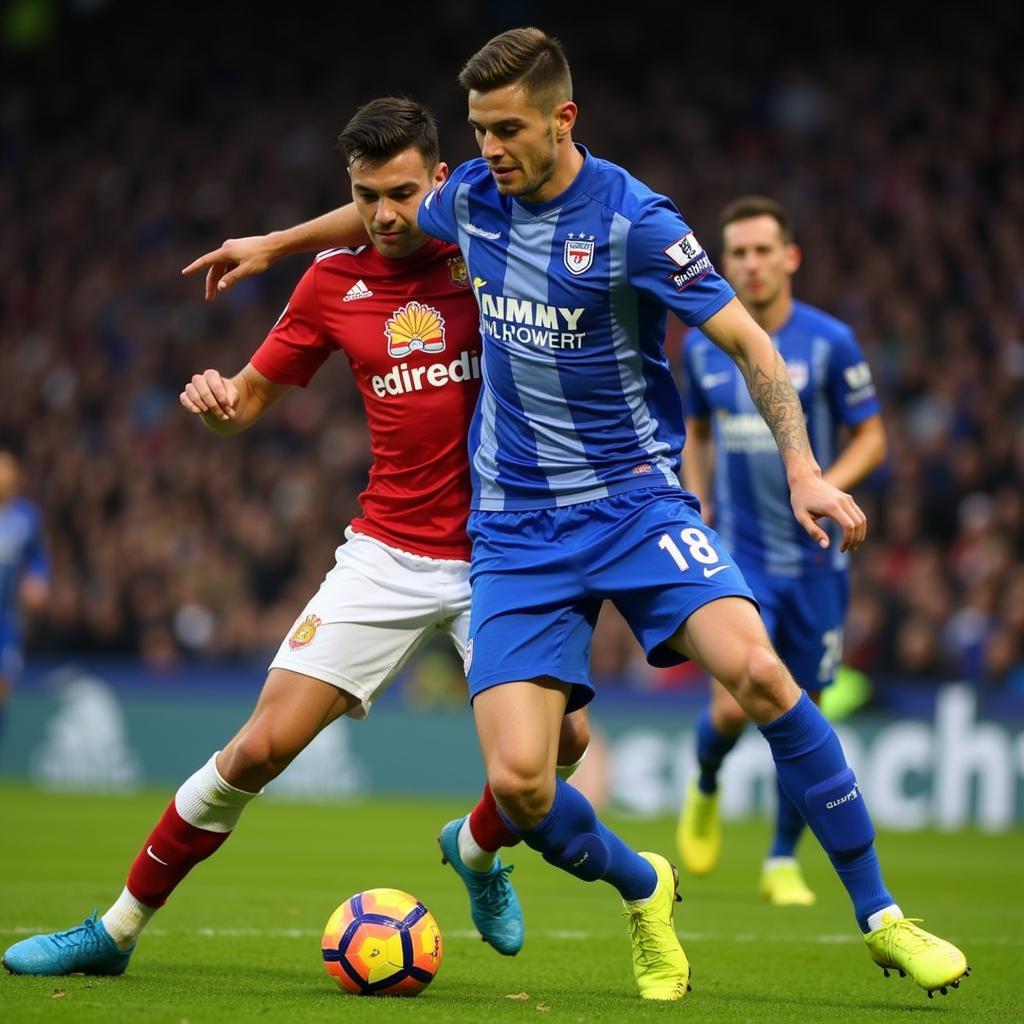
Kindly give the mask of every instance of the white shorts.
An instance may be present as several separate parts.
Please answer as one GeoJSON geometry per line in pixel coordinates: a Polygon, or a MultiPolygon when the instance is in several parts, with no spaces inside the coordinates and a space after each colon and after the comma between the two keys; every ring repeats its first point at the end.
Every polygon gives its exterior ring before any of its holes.
{"type": "Polygon", "coordinates": [[[320,588],[297,619],[292,631],[281,645],[270,666],[304,674],[339,687],[361,701],[348,714],[354,718],[365,718],[375,700],[392,682],[413,654],[428,640],[439,633],[450,635],[460,657],[465,656],[469,625],[470,599],[469,562],[428,558],[401,551],[349,528],[346,532],[347,542],[336,550],[336,565],[328,572],[320,588]]]}

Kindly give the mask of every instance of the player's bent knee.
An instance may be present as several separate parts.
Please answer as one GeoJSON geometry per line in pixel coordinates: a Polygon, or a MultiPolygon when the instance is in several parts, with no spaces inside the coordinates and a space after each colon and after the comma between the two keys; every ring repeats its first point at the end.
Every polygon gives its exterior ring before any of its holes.
{"type": "Polygon", "coordinates": [[[788,674],[786,669],[773,648],[757,645],[750,648],[747,653],[745,679],[735,693],[749,712],[751,703],[763,709],[771,708],[780,713],[788,708],[786,699],[788,674]]]}
{"type": "Polygon", "coordinates": [[[776,652],[770,647],[755,645],[749,649],[747,656],[747,673],[751,686],[760,691],[767,693],[777,691],[782,685],[786,677],[786,671],[776,652]]]}
{"type": "Polygon", "coordinates": [[[806,819],[830,856],[844,858],[856,856],[869,848],[875,837],[873,825],[852,769],[846,768],[840,772],[808,789],[805,794],[806,819]]]}
{"type": "Polygon", "coordinates": [[[553,802],[554,794],[554,782],[539,774],[525,773],[504,767],[489,771],[488,782],[497,803],[518,827],[530,827],[542,818],[553,802]]]}
{"type": "Polygon", "coordinates": [[[261,786],[279,776],[298,753],[279,742],[275,743],[274,738],[268,731],[256,728],[243,730],[225,749],[222,772],[225,780],[234,785],[232,777],[246,779],[250,784],[258,775],[261,786]]]}

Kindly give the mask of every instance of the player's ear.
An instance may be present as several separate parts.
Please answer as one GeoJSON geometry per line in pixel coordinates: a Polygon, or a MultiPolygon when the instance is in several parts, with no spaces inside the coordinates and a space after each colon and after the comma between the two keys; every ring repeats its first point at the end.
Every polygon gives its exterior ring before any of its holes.
{"type": "Polygon", "coordinates": [[[578,108],[573,101],[568,100],[557,105],[554,111],[554,116],[557,140],[561,141],[571,132],[575,122],[578,108]]]}
{"type": "Polygon", "coordinates": [[[441,184],[447,179],[449,172],[448,165],[443,161],[438,163],[433,179],[433,185],[436,186],[441,184]]]}
{"type": "Polygon", "coordinates": [[[790,243],[786,248],[786,271],[790,274],[794,274],[799,268],[802,262],[802,252],[799,246],[795,243],[790,243]]]}

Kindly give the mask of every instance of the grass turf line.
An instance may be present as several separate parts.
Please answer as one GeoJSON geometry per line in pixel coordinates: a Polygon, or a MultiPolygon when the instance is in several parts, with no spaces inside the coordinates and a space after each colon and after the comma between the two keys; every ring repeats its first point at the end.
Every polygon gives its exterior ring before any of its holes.
{"type": "MultiPolygon", "coordinates": [[[[263,799],[248,809],[236,836],[186,880],[147,930],[125,977],[0,978],[0,1014],[5,1021],[104,1021],[123,1019],[173,1024],[260,1020],[269,1022],[366,1021],[466,1022],[539,1020],[571,1024],[642,1020],[673,1012],[695,1021],[735,1022],[894,1021],[1020,1021],[1022,1002],[1014,980],[1024,944],[1018,895],[1024,834],[884,834],[878,841],[888,884],[907,913],[966,949],[974,971],[957,992],[930,1000],[908,980],[884,979],[862,950],[845,894],[811,838],[801,860],[820,901],[811,909],[775,909],[760,902],[756,890],[758,867],[769,838],[765,822],[726,826],[722,863],[708,879],[684,879],[675,922],[694,970],[694,989],[681,1006],[645,1005],[635,994],[625,927],[612,889],[578,883],[522,847],[507,853],[526,916],[527,942],[519,957],[503,958],[474,937],[464,892],[453,871],[440,865],[435,838],[441,824],[466,809],[451,802],[384,800],[355,805],[287,804],[263,799]],[[358,999],[340,994],[320,964],[318,934],[332,909],[355,891],[378,886],[403,888],[422,899],[438,919],[447,942],[438,979],[415,1000],[358,999]]],[[[169,798],[166,792],[127,797],[44,795],[16,785],[2,785],[0,803],[5,835],[0,844],[0,940],[5,948],[32,929],[69,927],[96,907],[102,912],[119,892],[131,858],[169,798]]],[[[630,821],[607,818],[633,846],[674,855],[672,821],[630,821]]]]}

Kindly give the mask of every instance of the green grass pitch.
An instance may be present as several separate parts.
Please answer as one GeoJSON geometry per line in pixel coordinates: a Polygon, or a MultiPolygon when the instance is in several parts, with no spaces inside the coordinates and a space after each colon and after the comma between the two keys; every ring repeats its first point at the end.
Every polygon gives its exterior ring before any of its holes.
{"type": "MultiPolygon", "coordinates": [[[[152,922],[123,978],[31,978],[0,975],[0,1020],[25,1021],[263,1022],[384,1021],[440,1022],[537,1021],[582,1024],[674,1018],[705,1022],[971,1021],[975,1024],[1024,1020],[1024,992],[1020,980],[1024,834],[885,834],[878,843],[889,884],[907,912],[965,949],[974,972],[957,991],[931,1000],[907,979],[884,979],[863,950],[844,894],[812,840],[806,843],[802,861],[820,900],[814,908],[785,910],[765,906],[756,895],[756,876],[768,833],[764,822],[727,826],[720,870],[707,879],[684,879],[675,921],[693,968],[693,991],[682,1004],[644,1004],[635,993],[626,932],[615,893],[609,887],[579,883],[520,847],[509,855],[526,916],[527,944],[517,958],[501,958],[475,936],[460,881],[440,863],[435,838],[440,825],[463,810],[456,803],[390,800],[354,805],[296,805],[264,800],[250,807],[236,834],[214,858],[197,868],[152,922]],[[356,998],[338,991],[320,963],[319,935],[331,910],[354,891],[379,886],[399,887],[419,896],[436,915],[446,939],[439,976],[423,995],[413,1000],[356,998]]],[[[129,797],[41,795],[19,786],[0,786],[0,941],[5,946],[37,929],[68,927],[97,907],[102,912],[121,889],[128,864],[170,795],[161,792],[129,797]]],[[[608,819],[633,846],[672,854],[674,821],[637,821],[608,819]]]]}

